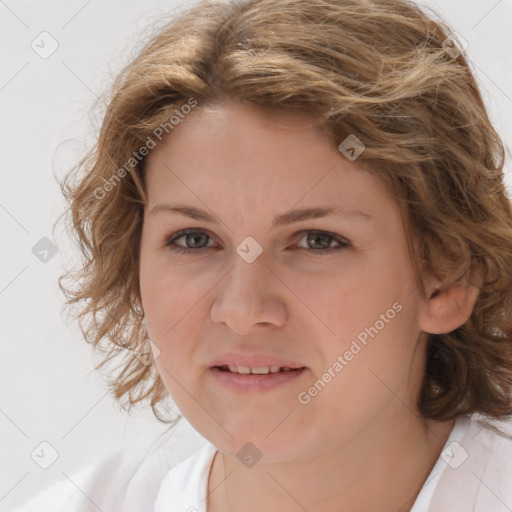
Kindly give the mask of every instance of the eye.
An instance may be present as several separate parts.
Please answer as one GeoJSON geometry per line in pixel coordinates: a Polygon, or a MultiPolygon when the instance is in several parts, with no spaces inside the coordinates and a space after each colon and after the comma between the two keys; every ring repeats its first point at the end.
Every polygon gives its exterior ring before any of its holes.
{"type": "MultiPolygon", "coordinates": [[[[349,242],[336,235],[321,231],[306,231],[299,233],[301,236],[300,241],[306,240],[307,247],[296,246],[293,250],[299,249],[309,251],[319,255],[325,254],[327,252],[336,251],[350,246],[349,242]],[[337,242],[337,246],[331,247],[332,242],[337,242]]],[[[173,251],[181,253],[196,253],[201,249],[211,248],[212,246],[203,245],[213,239],[204,232],[191,229],[187,229],[178,232],[170,236],[166,241],[165,245],[171,248],[173,251]],[[175,243],[181,239],[185,239],[185,246],[175,243]]]]}
{"type": "Polygon", "coordinates": [[[207,248],[205,247],[196,247],[208,239],[212,240],[205,232],[190,229],[188,230],[183,230],[176,233],[168,238],[165,245],[170,247],[174,251],[184,253],[191,253],[200,249],[207,248]],[[174,243],[181,238],[185,239],[185,244],[189,244],[193,247],[188,247],[187,245],[184,247],[179,244],[174,243]]]}
{"type": "Polygon", "coordinates": [[[325,253],[342,249],[349,246],[349,242],[336,235],[321,231],[307,231],[301,239],[301,240],[305,239],[308,247],[304,247],[296,246],[300,249],[303,249],[313,251],[320,255],[325,253]],[[336,242],[339,246],[331,247],[332,242],[336,242]]]}

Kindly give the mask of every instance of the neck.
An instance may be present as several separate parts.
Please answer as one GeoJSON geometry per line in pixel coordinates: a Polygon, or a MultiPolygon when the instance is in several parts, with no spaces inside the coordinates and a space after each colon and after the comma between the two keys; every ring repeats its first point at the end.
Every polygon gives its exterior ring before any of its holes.
{"type": "Polygon", "coordinates": [[[352,438],[337,446],[330,446],[323,453],[271,463],[261,461],[251,468],[247,468],[235,457],[218,452],[212,465],[208,488],[209,494],[207,512],[258,512],[265,509],[287,512],[317,512],[329,510],[356,510],[360,512],[404,512],[410,510],[439,455],[453,427],[455,420],[445,422],[423,421],[408,411],[405,418],[388,422],[376,421],[352,438]]]}

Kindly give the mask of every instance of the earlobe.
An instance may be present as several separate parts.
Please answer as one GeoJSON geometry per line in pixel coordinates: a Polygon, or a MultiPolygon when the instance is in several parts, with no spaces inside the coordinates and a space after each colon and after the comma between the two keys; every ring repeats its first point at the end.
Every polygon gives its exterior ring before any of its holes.
{"type": "Polygon", "coordinates": [[[420,327],[422,331],[434,334],[441,334],[451,332],[465,323],[469,318],[472,312],[480,291],[483,281],[480,273],[475,273],[471,280],[464,279],[457,283],[446,289],[442,289],[439,281],[431,278],[426,280],[425,285],[426,295],[420,317],[420,327]]]}

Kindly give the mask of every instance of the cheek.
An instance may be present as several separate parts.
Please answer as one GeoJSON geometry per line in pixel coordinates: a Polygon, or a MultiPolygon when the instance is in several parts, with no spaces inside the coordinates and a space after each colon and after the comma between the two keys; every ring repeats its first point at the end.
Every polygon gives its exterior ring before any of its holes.
{"type": "Polygon", "coordinates": [[[191,276],[186,269],[170,267],[169,260],[142,248],[139,279],[142,303],[149,337],[159,350],[156,366],[167,388],[173,396],[179,397],[182,390],[179,383],[191,383],[196,377],[192,373],[195,361],[194,357],[201,337],[197,331],[205,321],[205,295],[212,285],[208,280],[197,276],[191,276]]]}
{"type": "Polygon", "coordinates": [[[168,390],[172,390],[173,380],[170,376],[175,374],[174,362],[180,358],[179,352],[181,344],[172,342],[180,326],[178,319],[184,316],[183,303],[178,300],[180,294],[176,294],[175,290],[179,288],[179,283],[169,278],[169,273],[165,271],[154,256],[142,246],[140,262],[139,275],[140,290],[146,325],[149,337],[159,350],[156,365],[161,376],[168,390]]]}
{"type": "Polygon", "coordinates": [[[191,333],[196,332],[204,324],[208,317],[208,312],[205,311],[205,305],[208,298],[206,294],[211,287],[207,283],[175,277],[168,274],[156,275],[152,278],[141,279],[141,294],[145,317],[150,337],[161,344],[163,351],[168,345],[174,347],[174,340],[182,341],[177,345],[184,345],[183,341],[188,340],[190,345],[198,335],[191,337],[191,333]]]}
{"type": "Polygon", "coordinates": [[[341,396],[347,405],[347,412],[357,406],[358,400],[364,398],[365,403],[377,405],[391,394],[384,383],[394,389],[410,370],[419,332],[415,296],[411,291],[415,285],[410,260],[391,250],[387,253],[380,251],[374,262],[370,256],[365,262],[361,259],[350,266],[350,272],[341,271],[330,280],[320,283],[316,293],[309,295],[311,309],[325,322],[326,328],[319,323],[319,329],[313,339],[322,355],[322,364],[317,367],[316,378],[321,378],[322,374],[330,368],[336,376],[328,386],[331,392],[324,394],[324,399],[337,401],[341,396]],[[339,364],[334,368],[339,355],[343,358],[341,371],[339,364]]]}
{"type": "Polygon", "coordinates": [[[194,288],[191,283],[181,276],[179,270],[171,269],[164,249],[152,247],[156,243],[150,240],[148,235],[147,240],[142,239],[139,272],[139,278],[141,298],[149,333],[156,339],[165,338],[179,319],[185,315],[187,304],[192,298],[188,301],[187,296],[191,296],[194,288]]]}
{"type": "MultiPolygon", "coordinates": [[[[327,425],[336,425],[336,429],[345,432],[355,432],[367,425],[395,400],[399,407],[398,395],[403,402],[409,397],[401,388],[407,382],[411,371],[415,348],[414,332],[410,328],[406,305],[386,324],[374,323],[365,330],[360,331],[364,336],[348,336],[336,345],[324,345],[325,366],[318,371],[309,384],[319,390],[309,405],[303,406],[313,414],[318,414],[327,425]]],[[[356,332],[359,327],[351,329],[356,332]]]]}
{"type": "Polygon", "coordinates": [[[184,330],[190,323],[190,319],[194,314],[194,297],[187,297],[187,293],[176,293],[180,288],[180,282],[164,278],[157,274],[148,274],[144,278],[141,274],[141,294],[148,333],[150,338],[160,350],[160,355],[157,362],[164,365],[171,372],[175,371],[175,361],[184,357],[184,352],[189,345],[182,341],[187,338],[184,330]]]}
{"type": "MultiPolygon", "coordinates": [[[[350,345],[351,341],[361,334],[362,341],[368,329],[378,322],[378,330],[382,330],[382,322],[386,321],[384,330],[389,331],[388,323],[395,323],[396,310],[413,296],[408,294],[412,286],[411,277],[405,262],[397,262],[396,257],[381,252],[366,257],[356,256],[327,275],[308,281],[302,276],[297,279],[294,289],[310,311],[311,323],[317,322],[317,332],[332,350],[342,350],[350,345]]],[[[406,316],[401,312],[401,317],[406,316]]]]}

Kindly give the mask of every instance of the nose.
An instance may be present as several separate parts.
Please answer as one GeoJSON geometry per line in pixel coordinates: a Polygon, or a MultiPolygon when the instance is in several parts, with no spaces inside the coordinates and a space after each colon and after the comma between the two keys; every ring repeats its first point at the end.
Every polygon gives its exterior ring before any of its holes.
{"type": "Polygon", "coordinates": [[[217,293],[211,309],[211,318],[214,323],[225,325],[238,334],[245,335],[261,331],[261,330],[281,327],[285,323],[287,314],[284,297],[286,289],[282,283],[268,267],[265,259],[262,254],[253,262],[249,263],[235,253],[231,270],[222,278],[215,289],[217,293]]]}

